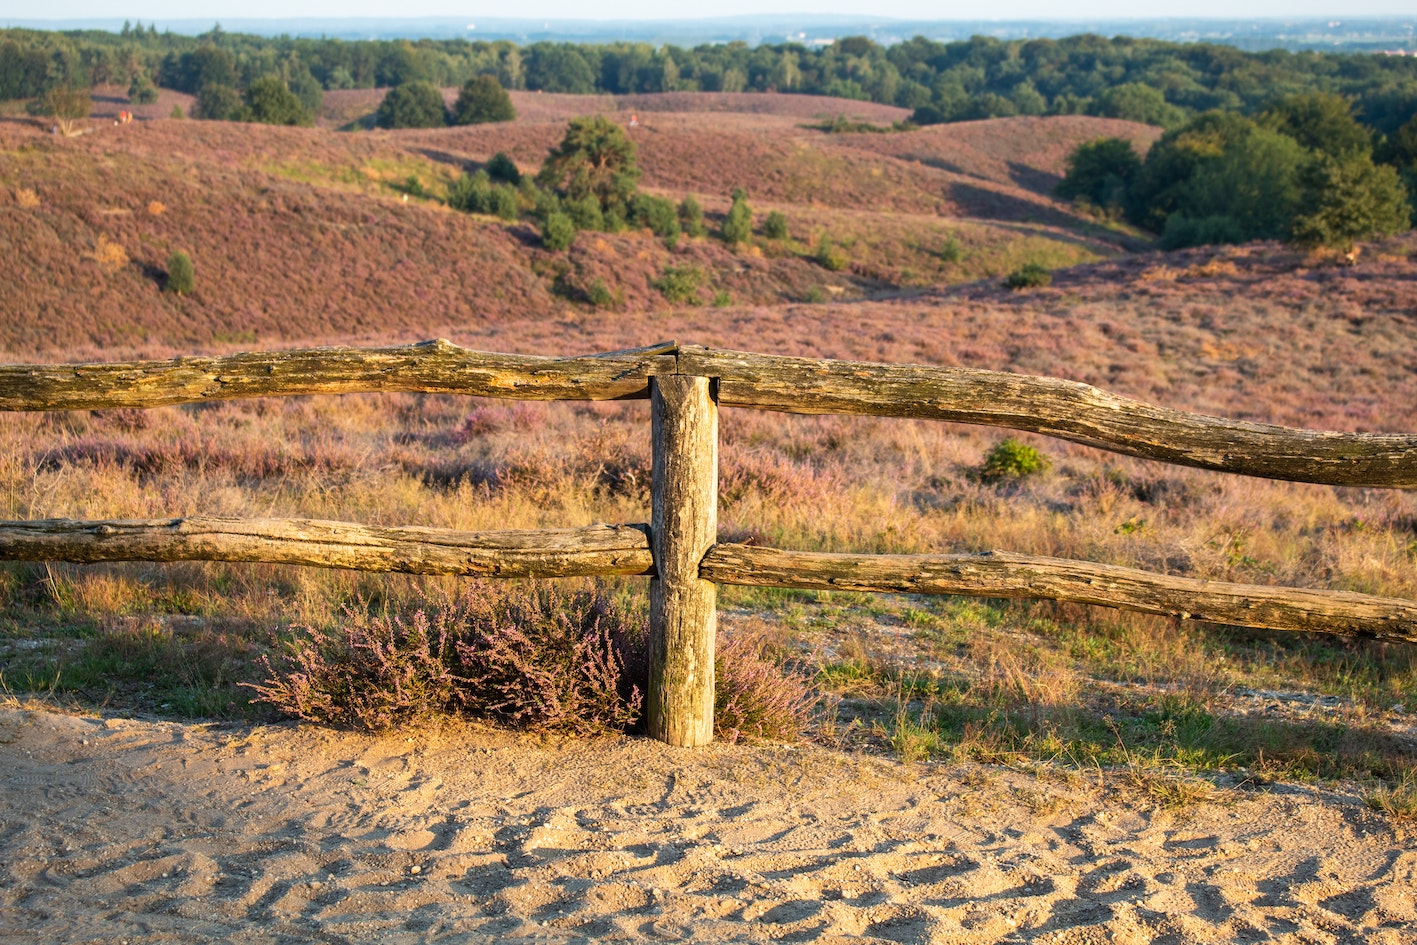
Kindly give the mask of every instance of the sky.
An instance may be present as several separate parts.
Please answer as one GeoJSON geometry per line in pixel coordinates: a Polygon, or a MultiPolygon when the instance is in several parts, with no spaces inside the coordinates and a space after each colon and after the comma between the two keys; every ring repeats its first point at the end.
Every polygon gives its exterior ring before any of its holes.
{"type": "Polygon", "coordinates": [[[1142,6],[1131,0],[995,0],[986,5],[942,3],[938,0],[724,0],[667,6],[660,0],[523,0],[513,5],[474,0],[197,0],[47,0],[42,5],[31,0],[0,0],[0,20],[39,18],[49,19],[115,17],[144,20],[226,18],[466,16],[473,23],[479,16],[584,19],[675,19],[782,12],[855,14],[901,19],[1108,19],[1176,17],[1193,18],[1267,18],[1383,16],[1413,16],[1417,9],[1415,0],[1154,0],[1142,6]]]}

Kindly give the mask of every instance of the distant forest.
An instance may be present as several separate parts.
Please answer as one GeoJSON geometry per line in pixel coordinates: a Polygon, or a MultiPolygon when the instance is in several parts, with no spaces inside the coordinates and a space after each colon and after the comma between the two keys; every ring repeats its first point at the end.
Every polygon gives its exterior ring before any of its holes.
{"type": "Polygon", "coordinates": [[[1084,35],[1061,39],[936,41],[919,38],[885,47],[865,37],[846,37],[825,46],[731,43],[682,47],[627,43],[600,44],[483,42],[460,40],[347,40],[257,36],[213,30],[195,37],[157,31],[138,23],[119,32],[0,30],[0,99],[34,99],[54,87],[117,84],[137,89],[159,86],[197,94],[209,85],[243,92],[262,76],[276,75],[304,102],[317,101],[322,90],[397,86],[415,80],[456,87],[479,75],[493,75],[504,88],[587,94],[680,91],[771,91],[819,94],[891,104],[911,109],[917,124],[1024,115],[1085,114],[1134,120],[1174,129],[1201,112],[1218,109],[1254,115],[1281,98],[1309,92],[1335,93],[1351,101],[1356,118],[1380,135],[1392,135],[1417,112],[1417,57],[1317,52],[1247,52],[1223,45],[1084,35]]]}

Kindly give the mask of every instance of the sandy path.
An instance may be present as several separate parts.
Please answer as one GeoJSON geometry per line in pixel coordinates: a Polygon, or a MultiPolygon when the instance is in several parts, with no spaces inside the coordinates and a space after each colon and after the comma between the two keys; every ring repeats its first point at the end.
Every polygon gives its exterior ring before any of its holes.
{"type": "Polygon", "coordinates": [[[1417,942],[1417,839],[1347,798],[1307,789],[1229,792],[1180,814],[1153,809],[1114,790],[970,766],[915,768],[820,749],[721,747],[685,752],[638,740],[606,739],[551,745],[461,726],[383,739],[295,726],[231,729],[0,709],[0,940],[8,942],[524,942],[613,941],[1150,942],[1417,942]]]}

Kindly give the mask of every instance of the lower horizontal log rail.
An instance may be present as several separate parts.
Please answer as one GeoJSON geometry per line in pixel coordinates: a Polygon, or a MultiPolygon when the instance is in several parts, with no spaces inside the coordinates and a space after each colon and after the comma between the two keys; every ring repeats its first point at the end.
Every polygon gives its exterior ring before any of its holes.
{"type": "MultiPolygon", "coordinates": [[[[998,552],[930,555],[862,555],[793,551],[728,543],[715,544],[702,559],[698,577],[720,584],[872,592],[1058,600],[1251,628],[1369,636],[1392,641],[1417,642],[1417,601],[1347,592],[1225,583],[1072,560],[998,552]]],[[[514,578],[541,578],[654,574],[647,524],[601,525],[564,529],[471,532],[415,526],[385,527],[306,519],[238,520],[204,517],[155,520],[67,520],[0,521],[0,560],[94,562],[200,560],[301,565],[366,571],[514,578]]]]}
{"type": "Polygon", "coordinates": [[[932,555],[861,555],[791,551],[737,544],[717,544],[704,557],[699,576],[716,583],[768,587],[1058,600],[1251,628],[1372,636],[1391,641],[1417,642],[1417,601],[1345,592],[1227,583],[1157,574],[1130,568],[1063,559],[996,552],[932,555]]]}
{"type": "Polygon", "coordinates": [[[471,532],[415,526],[383,527],[332,521],[296,519],[238,520],[202,517],[159,520],[82,521],[62,519],[0,522],[0,560],[63,561],[86,563],[141,560],[165,562],[195,560],[288,564],[368,571],[512,578],[540,578],[648,574],[653,572],[647,525],[601,525],[564,529],[471,532]]]}

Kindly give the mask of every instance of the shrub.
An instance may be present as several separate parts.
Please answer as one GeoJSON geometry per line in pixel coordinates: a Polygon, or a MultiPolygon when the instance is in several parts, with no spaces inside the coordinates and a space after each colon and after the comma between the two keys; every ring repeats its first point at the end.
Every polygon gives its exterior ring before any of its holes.
{"type": "Polygon", "coordinates": [[[377,732],[451,708],[455,682],[448,665],[454,653],[447,611],[430,618],[421,609],[409,619],[371,616],[361,609],[345,608],[345,626],[331,634],[314,627],[299,628],[301,635],[287,653],[258,661],[267,674],[265,684],[244,684],[256,692],[256,701],[269,703],[288,715],[324,724],[349,726],[377,732]]]}
{"type": "Polygon", "coordinates": [[[175,120],[184,120],[186,116],[181,107],[180,104],[174,104],[173,108],[169,115],[169,118],[175,120]]]}
{"type": "Polygon", "coordinates": [[[449,115],[451,124],[462,125],[511,121],[516,117],[515,110],[507,93],[494,76],[482,75],[473,78],[463,85],[449,115]]]}
{"type": "Polygon", "coordinates": [[[89,93],[85,90],[67,85],[58,85],[49,89],[35,104],[35,109],[41,114],[54,120],[61,133],[66,137],[74,135],[77,123],[91,113],[92,101],[89,93]]]}
{"type": "Polygon", "coordinates": [[[587,194],[581,197],[565,199],[562,203],[564,213],[569,216],[575,226],[579,230],[601,230],[604,225],[604,217],[601,204],[593,195],[587,194]]]}
{"type": "Polygon", "coordinates": [[[794,673],[785,673],[780,666],[765,656],[760,645],[750,637],[732,637],[719,640],[715,655],[715,698],[714,717],[715,737],[731,742],[741,739],[795,741],[810,720],[812,711],[820,698],[808,688],[806,679],[794,673]]]}
{"type": "Polygon", "coordinates": [[[670,200],[641,193],[635,196],[631,204],[631,219],[637,224],[648,228],[657,236],[663,239],[672,247],[680,235],[680,225],[675,206],[670,200]]]}
{"type": "Polygon", "coordinates": [[[167,262],[167,274],[164,289],[179,296],[194,291],[195,281],[194,267],[189,255],[185,251],[173,251],[167,262]]]}
{"type": "Polygon", "coordinates": [[[1119,214],[1125,204],[1128,190],[1143,165],[1130,141],[1120,138],[1101,138],[1081,144],[1068,156],[1066,174],[1053,191],[1057,197],[1070,200],[1083,200],[1110,214],[1119,214]]]}
{"type": "Polygon", "coordinates": [[[734,190],[731,206],[721,227],[720,236],[730,247],[750,241],[752,235],[752,212],[746,200],[746,194],[742,189],[734,190]]]}
{"type": "Polygon", "coordinates": [[[1016,291],[1028,288],[1045,287],[1051,284],[1052,280],[1051,272],[1042,264],[1034,262],[1026,264],[1009,274],[1004,283],[1007,288],[1016,291]]]}
{"type": "Polygon", "coordinates": [[[942,261],[948,263],[957,263],[962,259],[963,255],[962,248],[954,235],[949,235],[945,242],[937,254],[942,261]]]}
{"type": "Polygon", "coordinates": [[[765,238],[773,240],[784,240],[788,238],[789,234],[787,219],[784,214],[778,211],[772,211],[766,217],[763,227],[763,234],[765,238]]]}
{"type": "Polygon", "coordinates": [[[392,129],[441,127],[446,124],[445,108],[441,92],[429,82],[415,80],[403,83],[392,88],[387,92],[376,113],[375,122],[378,127],[392,129]]]}
{"type": "Polygon", "coordinates": [[[1010,438],[1002,441],[995,446],[986,457],[980,471],[980,480],[987,483],[995,483],[1011,480],[1019,480],[1046,470],[1051,465],[1046,457],[1033,447],[1010,438]]]}
{"type": "Polygon", "coordinates": [[[692,195],[686,195],[680,204],[677,211],[682,231],[688,236],[697,238],[706,235],[706,230],[703,220],[702,207],[692,195]]]}
{"type": "Polygon", "coordinates": [[[244,93],[247,115],[250,120],[261,123],[288,126],[309,126],[314,124],[314,117],[278,75],[268,74],[259,77],[252,81],[244,93]]]}
{"type": "Polygon", "coordinates": [[[669,301],[677,304],[702,305],[702,300],[699,296],[699,291],[706,281],[706,274],[696,266],[668,266],[660,278],[650,283],[669,301]]]}
{"type": "Polygon", "coordinates": [[[464,176],[449,187],[448,202],[450,207],[470,213],[494,215],[506,220],[514,220],[519,216],[521,207],[520,195],[516,188],[504,183],[493,184],[486,170],[480,170],[473,174],[464,176]]]}
{"type": "Polygon", "coordinates": [[[593,305],[599,308],[607,308],[616,305],[618,301],[615,295],[606,284],[602,278],[596,277],[586,291],[586,298],[593,305]]]}
{"type": "Polygon", "coordinates": [[[571,218],[564,213],[557,211],[547,215],[542,227],[542,240],[547,249],[558,251],[567,249],[574,240],[576,233],[576,228],[571,218]]]}
{"type": "MultiPolygon", "coordinates": [[[[642,618],[624,611],[598,586],[566,593],[547,583],[511,585],[475,580],[457,596],[403,615],[370,615],[362,605],[346,608],[338,631],[303,627],[284,653],[259,659],[267,677],[263,683],[245,685],[262,701],[287,714],[319,723],[382,731],[443,712],[459,711],[529,729],[584,734],[625,731],[639,721],[648,673],[648,632],[642,618]]],[[[800,735],[817,700],[801,675],[784,672],[750,637],[723,640],[716,653],[715,730],[728,742],[742,738],[790,740],[800,735]]]]}
{"type": "Polygon", "coordinates": [[[835,245],[829,237],[824,234],[819,237],[813,256],[814,261],[827,270],[835,272],[844,270],[849,265],[849,257],[846,252],[835,245]]]}
{"type": "Polygon", "coordinates": [[[135,73],[128,89],[128,98],[131,103],[139,105],[146,105],[155,103],[158,98],[158,90],[145,71],[135,73]]]}
{"type": "Polygon", "coordinates": [[[211,83],[201,87],[192,106],[192,117],[207,120],[230,121],[238,120],[242,117],[243,107],[241,99],[235,88],[227,85],[211,83]]]}
{"type": "Polygon", "coordinates": [[[487,163],[485,169],[492,180],[506,183],[515,186],[521,186],[523,176],[520,172],[515,162],[503,152],[497,152],[487,163]]]}

